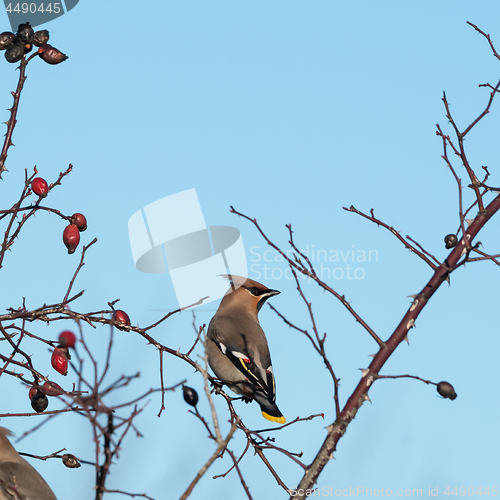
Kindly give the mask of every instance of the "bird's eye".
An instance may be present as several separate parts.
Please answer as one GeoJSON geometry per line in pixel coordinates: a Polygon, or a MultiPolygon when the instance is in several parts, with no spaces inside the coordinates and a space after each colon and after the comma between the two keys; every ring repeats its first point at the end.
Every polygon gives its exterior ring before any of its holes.
{"type": "Polygon", "coordinates": [[[262,293],[261,292],[258,288],[254,287],[252,287],[248,289],[252,295],[257,296],[258,296],[262,293]]]}

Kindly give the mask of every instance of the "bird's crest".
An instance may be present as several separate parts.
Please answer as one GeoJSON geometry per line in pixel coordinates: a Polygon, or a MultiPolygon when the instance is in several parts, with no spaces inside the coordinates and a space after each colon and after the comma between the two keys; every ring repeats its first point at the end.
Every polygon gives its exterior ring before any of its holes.
{"type": "Polygon", "coordinates": [[[240,276],[228,274],[221,274],[217,276],[219,276],[225,279],[230,282],[232,288],[236,289],[237,288],[241,287],[247,280],[247,278],[240,276]]]}
{"type": "Polygon", "coordinates": [[[229,281],[231,285],[232,291],[234,291],[238,288],[243,286],[246,288],[254,287],[264,292],[268,290],[266,286],[260,283],[249,278],[244,277],[236,275],[226,274],[221,274],[217,275],[229,281]]]}

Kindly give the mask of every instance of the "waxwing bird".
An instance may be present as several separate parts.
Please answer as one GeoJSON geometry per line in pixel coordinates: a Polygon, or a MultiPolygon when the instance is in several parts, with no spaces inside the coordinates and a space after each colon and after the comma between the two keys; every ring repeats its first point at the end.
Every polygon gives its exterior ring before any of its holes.
{"type": "Polygon", "coordinates": [[[260,405],[264,418],[281,424],[287,422],[276,405],[275,382],[267,340],[258,320],[258,313],[268,298],[280,293],[250,279],[233,275],[222,275],[231,281],[231,287],[225,295],[215,315],[209,325],[206,346],[208,361],[216,376],[233,391],[243,396],[245,401],[255,400],[260,405]]]}
{"type": "Polygon", "coordinates": [[[57,500],[55,495],[47,484],[37,471],[23,458],[19,455],[6,436],[11,435],[11,431],[0,426],[0,500],[15,500],[19,499],[34,500],[57,500]]]}

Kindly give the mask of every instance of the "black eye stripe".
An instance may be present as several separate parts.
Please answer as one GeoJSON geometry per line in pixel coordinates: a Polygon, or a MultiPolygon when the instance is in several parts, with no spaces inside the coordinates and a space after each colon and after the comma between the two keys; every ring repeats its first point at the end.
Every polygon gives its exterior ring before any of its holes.
{"type": "Polygon", "coordinates": [[[260,290],[256,287],[245,287],[251,294],[255,296],[259,296],[266,292],[262,291],[264,290],[260,290]]]}

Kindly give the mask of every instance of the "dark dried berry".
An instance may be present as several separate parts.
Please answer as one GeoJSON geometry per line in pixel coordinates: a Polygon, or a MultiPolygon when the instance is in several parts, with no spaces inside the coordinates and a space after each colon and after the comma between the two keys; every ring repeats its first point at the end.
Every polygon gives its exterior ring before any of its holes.
{"type": "Polygon", "coordinates": [[[76,225],[81,233],[86,230],[87,228],[87,223],[86,219],[84,215],[80,213],[76,213],[72,215],[71,219],[71,223],[76,225]]]}
{"type": "Polygon", "coordinates": [[[22,42],[26,44],[33,44],[34,40],[34,32],[29,22],[27,22],[27,23],[19,25],[17,35],[16,35],[18,39],[22,42]]]}
{"type": "Polygon", "coordinates": [[[447,398],[451,400],[454,400],[457,396],[453,386],[450,383],[443,381],[437,384],[437,391],[443,398],[447,398]]]}
{"type": "Polygon", "coordinates": [[[194,407],[197,405],[199,398],[197,393],[194,389],[187,386],[183,386],[183,396],[186,403],[194,407]]]}
{"type": "Polygon", "coordinates": [[[80,462],[78,460],[74,455],[70,454],[64,454],[62,457],[63,464],[67,467],[70,468],[77,468],[81,466],[80,462]]]}
{"type": "Polygon", "coordinates": [[[68,254],[74,253],[79,243],[80,239],[80,232],[75,224],[70,224],[64,229],[63,234],[63,241],[68,250],[68,254]]]}
{"type": "Polygon", "coordinates": [[[36,393],[31,400],[31,405],[33,409],[34,410],[39,413],[43,412],[48,406],[48,399],[46,395],[42,393],[36,393]]]}
{"type": "Polygon", "coordinates": [[[446,249],[450,249],[456,246],[458,239],[456,235],[454,234],[449,234],[445,236],[444,240],[446,249]]]}
{"type": "Polygon", "coordinates": [[[24,54],[26,54],[30,52],[32,50],[33,46],[32,44],[26,44],[22,45],[24,46],[24,54]]]}
{"type": "Polygon", "coordinates": [[[15,36],[12,32],[4,32],[0,34],[0,50],[4,50],[14,42],[15,36]]]}
{"type": "Polygon", "coordinates": [[[66,60],[68,57],[60,51],[54,47],[48,44],[47,43],[39,48],[38,52],[41,58],[46,62],[53,65],[58,64],[66,60]]]}
{"type": "Polygon", "coordinates": [[[39,47],[47,43],[49,39],[49,32],[46,30],[41,30],[34,33],[34,42],[33,42],[35,46],[39,47]]]}
{"type": "Polygon", "coordinates": [[[21,60],[21,59],[24,54],[24,45],[16,42],[8,46],[5,52],[5,59],[10,63],[15,63],[21,60]]]}

